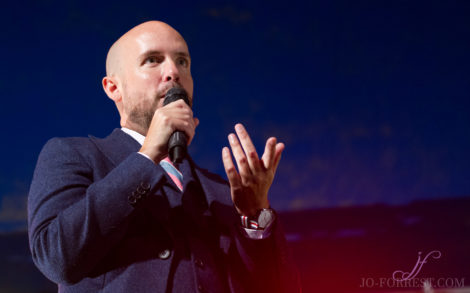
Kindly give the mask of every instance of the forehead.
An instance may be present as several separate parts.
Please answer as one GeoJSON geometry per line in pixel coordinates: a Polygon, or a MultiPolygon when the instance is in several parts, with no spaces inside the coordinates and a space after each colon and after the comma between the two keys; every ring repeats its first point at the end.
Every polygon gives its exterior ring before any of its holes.
{"type": "Polygon", "coordinates": [[[173,30],[169,29],[159,29],[161,30],[146,31],[139,34],[135,37],[134,42],[136,49],[136,53],[139,55],[149,51],[156,51],[164,53],[184,53],[189,54],[188,48],[186,43],[179,33],[173,30]]]}

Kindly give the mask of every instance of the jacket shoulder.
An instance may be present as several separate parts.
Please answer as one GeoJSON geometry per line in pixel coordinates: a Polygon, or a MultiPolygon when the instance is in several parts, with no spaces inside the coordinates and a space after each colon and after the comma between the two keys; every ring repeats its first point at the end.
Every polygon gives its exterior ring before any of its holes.
{"type": "Polygon", "coordinates": [[[64,152],[69,153],[74,153],[81,154],[85,149],[87,153],[91,150],[96,149],[95,145],[89,137],[55,137],[48,140],[41,151],[41,155],[50,153],[54,154],[60,154],[64,152]]]}
{"type": "Polygon", "coordinates": [[[105,158],[100,150],[93,141],[91,137],[55,137],[50,139],[49,139],[43,147],[39,155],[37,167],[42,166],[49,166],[55,162],[61,166],[67,165],[71,167],[79,164],[88,169],[92,169],[96,164],[101,165],[104,158],[105,158]]]}
{"type": "Polygon", "coordinates": [[[87,148],[94,146],[90,138],[88,137],[53,137],[47,141],[42,150],[47,149],[57,149],[68,148],[79,149],[84,147],[87,148]]]}

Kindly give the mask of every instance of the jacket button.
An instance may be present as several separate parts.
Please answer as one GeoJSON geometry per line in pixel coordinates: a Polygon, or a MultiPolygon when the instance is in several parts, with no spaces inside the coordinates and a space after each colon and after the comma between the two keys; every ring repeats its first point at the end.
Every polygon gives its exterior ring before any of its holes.
{"type": "Polygon", "coordinates": [[[131,205],[135,205],[137,201],[136,197],[132,195],[131,194],[128,198],[128,200],[131,205]]]}
{"type": "Polygon", "coordinates": [[[132,196],[133,196],[135,197],[137,201],[141,199],[142,199],[142,194],[135,191],[133,193],[132,191],[132,196]]]}
{"type": "Polygon", "coordinates": [[[144,188],[140,185],[141,186],[138,186],[136,191],[138,191],[136,192],[142,195],[146,194],[148,191],[148,190],[144,188]]]}
{"type": "Polygon", "coordinates": [[[171,253],[169,249],[165,249],[165,250],[159,252],[158,257],[163,260],[166,259],[168,259],[169,258],[171,253]]]}
{"type": "Polygon", "coordinates": [[[141,182],[140,185],[144,190],[149,191],[150,191],[151,187],[149,183],[141,182]]]}
{"type": "Polygon", "coordinates": [[[199,283],[198,287],[198,291],[202,293],[206,292],[205,288],[201,285],[199,283]]]}
{"type": "Polygon", "coordinates": [[[196,259],[195,262],[196,266],[197,266],[201,268],[205,267],[204,266],[204,262],[202,260],[198,259],[196,259]]]}

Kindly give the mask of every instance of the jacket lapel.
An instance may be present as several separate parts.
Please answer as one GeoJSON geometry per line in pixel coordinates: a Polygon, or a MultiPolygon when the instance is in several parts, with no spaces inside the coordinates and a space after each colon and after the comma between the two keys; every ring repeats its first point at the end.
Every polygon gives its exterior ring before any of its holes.
{"type": "Polygon", "coordinates": [[[105,138],[101,139],[90,135],[89,138],[112,163],[116,166],[129,156],[132,152],[136,152],[140,149],[140,145],[137,141],[127,134],[120,129],[115,129],[112,133],[105,138]]]}
{"type": "Polygon", "coordinates": [[[224,180],[219,176],[199,167],[191,160],[197,177],[205,194],[208,205],[211,212],[221,223],[224,223],[229,226],[238,221],[237,213],[233,206],[230,193],[230,187],[227,181],[224,180]]]}

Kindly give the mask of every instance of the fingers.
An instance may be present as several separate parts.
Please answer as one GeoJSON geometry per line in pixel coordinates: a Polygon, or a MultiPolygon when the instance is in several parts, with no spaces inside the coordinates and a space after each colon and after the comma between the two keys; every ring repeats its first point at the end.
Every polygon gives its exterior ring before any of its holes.
{"type": "MultiPolygon", "coordinates": [[[[167,105],[161,108],[157,109],[156,116],[160,119],[167,130],[168,136],[175,131],[184,131],[188,138],[188,146],[193,138],[195,133],[195,129],[199,123],[199,119],[193,117],[193,113],[191,108],[182,100],[178,100],[167,105]]],[[[160,131],[160,135],[164,132],[160,131]]]]}
{"type": "Polygon", "coordinates": [[[265,146],[265,150],[262,157],[262,161],[265,169],[268,169],[272,167],[274,163],[275,153],[276,142],[276,138],[272,137],[268,139],[265,146]]]}
{"type": "Polygon", "coordinates": [[[231,157],[229,148],[225,146],[222,150],[222,159],[224,166],[225,171],[227,175],[229,182],[232,187],[236,189],[240,187],[240,177],[236,169],[231,157]]]}
{"type": "Polygon", "coordinates": [[[261,171],[261,166],[260,164],[258,155],[249,135],[246,130],[242,124],[239,123],[235,125],[235,129],[243,149],[248,161],[248,164],[253,173],[257,174],[257,172],[261,171]]]}
{"type": "Polygon", "coordinates": [[[247,181],[250,177],[252,174],[249,164],[241,145],[240,144],[236,136],[232,133],[228,136],[229,141],[232,151],[234,157],[237,164],[241,179],[243,183],[247,183],[247,181]]]}
{"type": "Polygon", "coordinates": [[[199,119],[193,117],[193,111],[183,100],[179,100],[162,107],[159,107],[155,112],[146,135],[143,146],[139,151],[146,155],[157,163],[167,155],[167,146],[169,137],[177,130],[186,133],[188,145],[190,144],[195,134],[195,129],[199,123],[199,119]]]}
{"type": "Polygon", "coordinates": [[[164,106],[162,107],[169,108],[173,107],[182,108],[186,108],[191,109],[191,107],[187,104],[186,103],[183,99],[179,99],[164,106]]]}
{"type": "Polygon", "coordinates": [[[277,143],[276,137],[272,137],[267,140],[265,148],[265,152],[263,154],[262,158],[262,162],[265,168],[267,169],[271,169],[274,171],[276,170],[280,160],[282,152],[283,151],[285,147],[283,143],[277,143]]]}
{"type": "Polygon", "coordinates": [[[184,119],[189,121],[189,120],[193,118],[193,112],[191,108],[181,100],[169,104],[164,107],[157,109],[157,112],[159,112],[159,115],[164,115],[170,118],[184,119]]]}
{"type": "Polygon", "coordinates": [[[265,150],[261,160],[260,160],[250,137],[246,130],[242,124],[236,124],[235,129],[238,137],[231,133],[228,137],[233,154],[239,170],[242,181],[247,175],[256,174],[265,170],[271,169],[275,172],[280,161],[281,155],[285,147],[283,143],[277,143],[277,139],[274,137],[269,138],[266,143],[265,150]]]}
{"type": "Polygon", "coordinates": [[[285,145],[282,143],[277,143],[275,149],[274,167],[273,171],[276,172],[278,166],[281,158],[282,153],[285,148],[285,145]]]}

